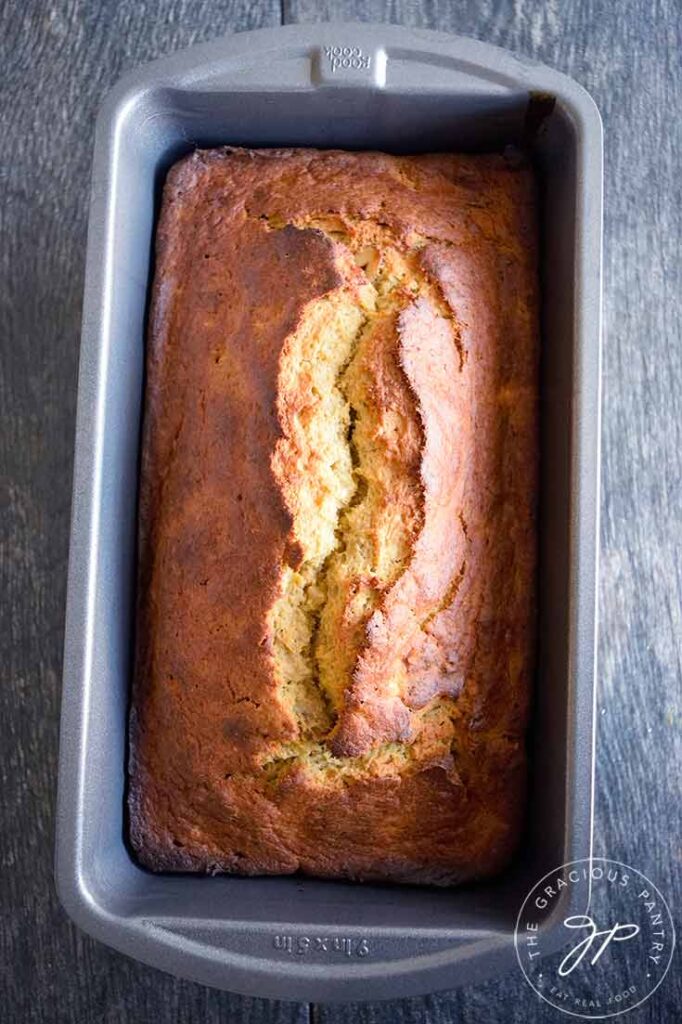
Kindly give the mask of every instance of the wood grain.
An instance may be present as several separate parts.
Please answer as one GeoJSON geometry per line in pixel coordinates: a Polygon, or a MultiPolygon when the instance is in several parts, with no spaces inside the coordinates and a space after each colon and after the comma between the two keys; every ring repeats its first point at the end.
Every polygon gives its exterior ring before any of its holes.
{"type": "MultiPolygon", "coordinates": [[[[134,963],[77,933],[56,903],[52,882],[52,841],[59,688],[80,310],[93,119],[102,95],[123,71],[143,61],[225,32],[287,22],[319,20],[389,21],[474,35],[549,63],[580,80],[593,94],[604,116],[606,139],[606,209],[601,616],[596,851],[630,863],[650,875],[674,904],[680,902],[680,707],[682,427],[678,409],[682,385],[680,224],[682,205],[676,156],[680,151],[679,15],[674,0],[573,0],[460,0],[346,0],[337,3],[309,0],[210,2],[206,0],[30,1],[21,5],[6,0],[0,7],[0,49],[3,71],[0,249],[1,402],[0,462],[3,502],[0,553],[0,648],[3,670],[0,704],[2,860],[0,942],[0,1020],[38,1024],[57,1022],[303,1022],[309,1008],[219,994],[134,963]]],[[[310,1010],[319,1022],[536,1022],[562,1019],[534,996],[518,973],[503,979],[429,998],[310,1010]]],[[[682,1016],[682,979],[673,970],[655,996],[629,1019],[670,1024],[682,1016]]]]}

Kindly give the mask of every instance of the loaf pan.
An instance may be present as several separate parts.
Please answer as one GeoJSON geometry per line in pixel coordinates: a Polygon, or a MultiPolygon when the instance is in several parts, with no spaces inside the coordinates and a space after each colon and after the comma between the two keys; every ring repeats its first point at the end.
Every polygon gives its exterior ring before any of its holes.
{"type": "MultiPolygon", "coordinates": [[[[555,865],[591,855],[599,444],[602,149],[600,116],[585,90],[563,75],[475,40],[385,25],[323,24],[256,31],[194,48],[129,74],[108,94],[97,123],[90,212],[80,368],[63,687],[56,853],[56,883],[65,910],[85,931],[122,952],[180,976],[240,993],[305,1001],[395,997],[446,988],[513,969],[515,918],[530,887],[555,865]],[[531,778],[526,832],[514,865],[493,881],[449,889],[351,884],[294,877],[254,878],[152,875],[134,863],[125,835],[126,729],[132,651],[137,482],[142,400],[145,318],[152,267],[153,232],[162,181],[169,166],[191,149],[227,143],[248,146],[301,146],[380,149],[394,152],[499,150],[511,144],[531,147],[540,177],[542,200],[541,560],[538,668],[530,744],[531,778]]],[[[542,946],[560,943],[557,918],[542,946]]]]}

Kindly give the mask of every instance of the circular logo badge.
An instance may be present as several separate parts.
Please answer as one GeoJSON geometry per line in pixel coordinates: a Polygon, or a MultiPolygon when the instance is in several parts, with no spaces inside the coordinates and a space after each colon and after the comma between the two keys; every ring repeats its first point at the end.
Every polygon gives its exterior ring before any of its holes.
{"type": "Polygon", "coordinates": [[[639,871],[619,862],[603,858],[591,858],[564,864],[542,878],[528,894],[519,913],[515,931],[516,954],[526,980],[540,997],[555,1008],[569,1015],[589,1019],[609,1018],[640,1006],[660,985],[670,965],[675,943],[675,931],[669,907],[657,887],[639,871]]]}

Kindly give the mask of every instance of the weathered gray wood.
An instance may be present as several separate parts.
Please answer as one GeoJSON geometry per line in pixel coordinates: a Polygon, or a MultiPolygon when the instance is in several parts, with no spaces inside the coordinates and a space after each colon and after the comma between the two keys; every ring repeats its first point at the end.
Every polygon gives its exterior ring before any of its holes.
{"type": "MultiPolygon", "coordinates": [[[[616,5],[597,0],[461,0],[342,0],[284,0],[211,2],[205,0],[31,1],[0,4],[0,57],[3,75],[0,255],[2,544],[0,548],[0,653],[4,679],[0,692],[2,896],[0,927],[0,1020],[35,1024],[83,1022],[304,1021],[307,1008],[220,995],[133,963],[77,933],[56,904],[51,878],[53,800],[78,339],[92,124],[101,95],[124,70],[140,62],[231,30],[315,19],[390,21],[475,35],[550,63],[584,82],[601,107],[606,127],[606,245],[600,678],[596,850],[645,870],[677,904],[682,893],[675,821],[679,811],[681,582],[680,571],[682,433],[677,398],[682,389],[679,235],[682,205],[675,156],[680,146],[676,0],[626,0],[616,5]]],[[[313,1018],[328,1022],[558,1021],[514,972],[506,978],[433,998],[313,1010],[313,1018]]],[[[671,1023],[680,1017],[682,982],[673,973],[635,1019],[671,1023]]]]}

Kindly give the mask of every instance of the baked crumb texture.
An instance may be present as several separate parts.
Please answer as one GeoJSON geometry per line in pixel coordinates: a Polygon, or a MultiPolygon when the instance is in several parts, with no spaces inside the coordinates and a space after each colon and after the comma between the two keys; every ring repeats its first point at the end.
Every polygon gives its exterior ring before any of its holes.
{"type": "Polygon", "coordinates": [[[222,150],[196,152],[172,168],[166,184],[159,229],[150,329],[141,486],[138,645],[131,722],[129,816],[132,845],[143,865],[158,870],[310,875],[447,884],[494,873],[506,863],[517,843],[523,810],[526,727],[533,653],[537,442],[537,299],[534,193],[531,169],[497,156],[394,156],[306,150],[222,150]]]}

